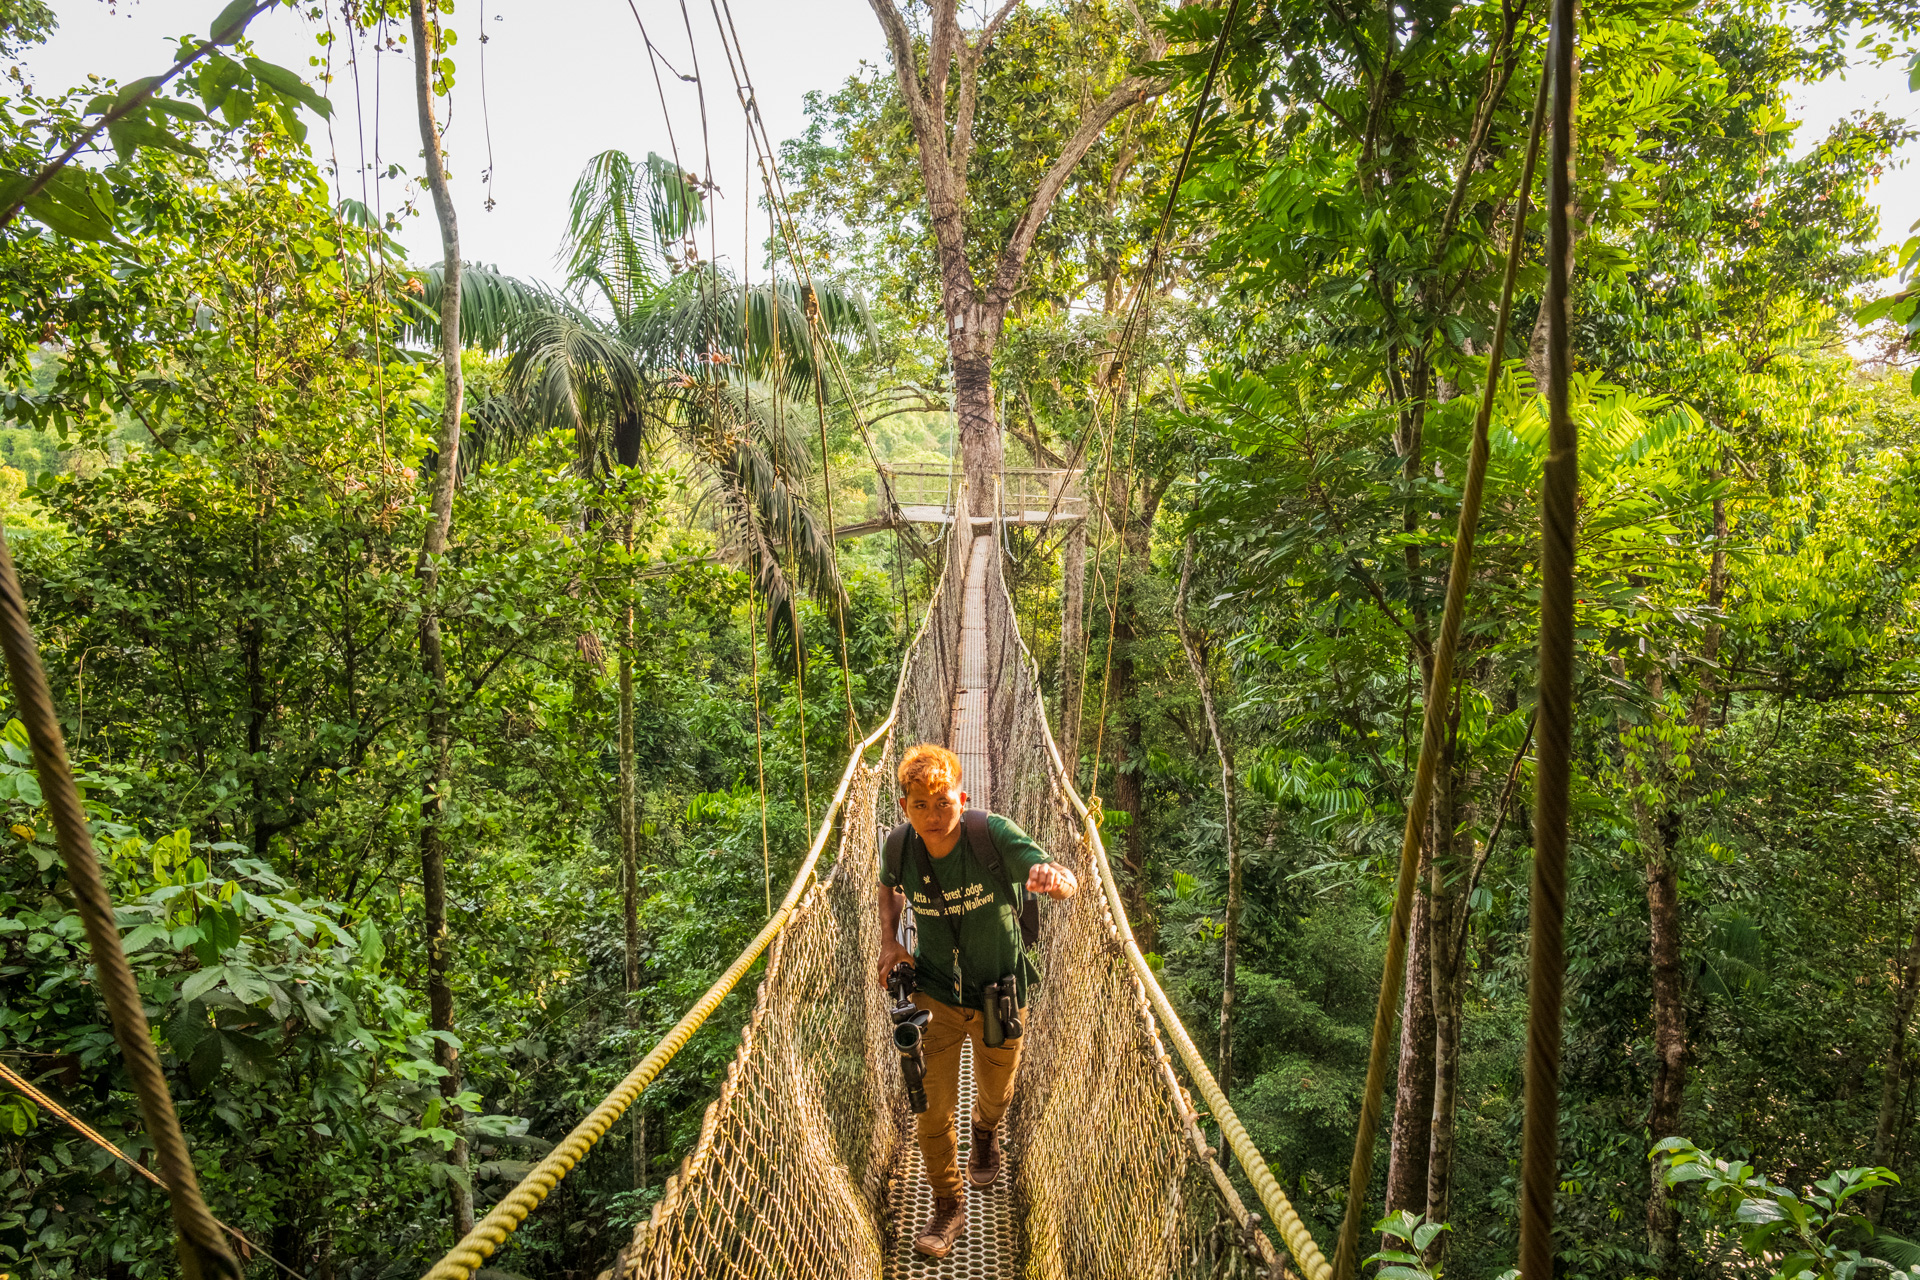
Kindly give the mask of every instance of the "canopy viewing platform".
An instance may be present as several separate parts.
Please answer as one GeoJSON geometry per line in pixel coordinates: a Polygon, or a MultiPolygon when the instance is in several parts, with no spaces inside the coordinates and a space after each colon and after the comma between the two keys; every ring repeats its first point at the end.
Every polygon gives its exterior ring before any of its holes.
{"type": "MultiPolygon", "coordinates": [[[[902,521],[944,525],[952,521],[961,479],[957,469],[926,465],[880,465],[873,515],[877,522],[902,521]]],[[[1000,471],[999,521],[1009,524],[1057,524],[1083,520],[1088,512],[1080,470],[1048,469],[1007,469],[1000,471]]],[[[975,516],[976,523],[986,518],[975,516]]]]}

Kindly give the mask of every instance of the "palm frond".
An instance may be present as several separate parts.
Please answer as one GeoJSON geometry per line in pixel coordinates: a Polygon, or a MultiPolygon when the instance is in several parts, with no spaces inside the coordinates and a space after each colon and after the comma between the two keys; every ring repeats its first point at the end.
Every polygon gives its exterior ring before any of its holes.
{"type": "Polygon", "coordinates": [[[502,461],[523,452],[541,433],[540,426],[511,394],[480,394],[467,397],[458,465],[459,479],[463,482],[488,463],[502,461]]]}
{"type": "Polygon", "coordinates": [[[676,275],[621,319],[620,330],[649,368],[681,370],[700,378],[724,369],[737,379],[758,378],[778,386],[784,396],[812,397],[821,382],[815,366],[815,342],[810,330],[809,309],[816,301],[826,339],[845,347],[872,341],[874,332],[865,300],[859,293],[826,286],[813,291],[788,279],[746,288],[723,270],[710,264],[676,275]]]}
{"type": "Polygon", "coordinates": [[[745,566],[765,602],[768,646],[778,666],[790,673],[801,668],[806,650],[804,630],[798,618],[797,595],[804,588],[834,607],[844,606],[844,591],[831,545],[803,500],[776,477],[765,455],[744,440],[738,440],[730,457],[713,465],[745,566]]]}
{"type": "Polygon", "coordinates": [[[612,460],[634,462],[650,416],[644,411],[652,391],[649,379],[625,343],[593,317],[557,299],[552,309],[523,316],[509,331],[506,382],[530,430],[571,429],[575,435],[581,466],[588,473],[602,472],[612,460]]]}
{"type": "Polygon", "coordinates": [[[1897,1269],[1912,1269],[1920,1266],[1920,1245],[1908,1239],[1885,1232],[1875,1232],[1871,1241],[1863,1250],[1866,1255],[1887,1262],[1897,1269]]]}
{"type": "Polygon", "coordinates": [[[621,150],[609,150],[592,157],[572,190],[567,231],[559,254],[570,282],[597,285],[606,295],[617,317],[626,315],[672,275],[675,248],[706,218],[705,203],[696,179],[654,152],[639,164],[621,150]]]}
{"type": "MultiPolygon", "coordinates": [[[[514,327],[530,316],[568,306],[554,292],[480,264],[464,264],[461,273],[460,304],[461,342],[466,347],[490,351],[506,346],[514,327]]],[[[401,311],[405,318],[399,339],[425,346],[438,345],[444,280],[444,266],[435,264],[406,275],[407,288],[401,295],[401,311]]]]}

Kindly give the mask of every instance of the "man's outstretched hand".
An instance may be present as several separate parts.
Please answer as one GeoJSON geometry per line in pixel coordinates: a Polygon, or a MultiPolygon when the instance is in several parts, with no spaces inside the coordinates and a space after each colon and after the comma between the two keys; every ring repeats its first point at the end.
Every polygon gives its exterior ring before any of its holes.
{"type": "Polygon", "coordinates": [[[877,975],[879,985],[883,990],[887,988],[888,980],[894,968],[901,962],[912,964],[912,954],[896,940],[889,940],[884,942],[881,948],[877,975]]]}
{"type": "Polygon", "coordinates": [[[1055,900],[1064,900],[1073,896],[1077,891],[1077,881],[1073,873],[1064,867],[1053,863],[1043,863],[1032,867],[1025,887],[1031,892],[1045,895],[1055,900]]]}

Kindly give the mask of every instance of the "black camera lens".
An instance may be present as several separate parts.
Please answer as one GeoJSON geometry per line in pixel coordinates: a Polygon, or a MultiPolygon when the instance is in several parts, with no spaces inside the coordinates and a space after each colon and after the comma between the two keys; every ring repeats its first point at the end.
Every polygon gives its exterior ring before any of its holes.
{"type": "Polygon", "coordinates": [[[919,1046],[922,1035],[921,1028],[912,1022],[898,1024],[894,1027],[893,1038],[896,1048],[903,1052],[910,1052],[919,1046]]]}

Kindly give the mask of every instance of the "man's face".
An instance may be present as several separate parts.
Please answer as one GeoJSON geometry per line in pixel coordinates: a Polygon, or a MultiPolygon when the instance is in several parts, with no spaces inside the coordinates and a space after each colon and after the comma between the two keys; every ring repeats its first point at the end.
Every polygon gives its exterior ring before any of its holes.
{"type": "Polygon", "coordinates": [[[910,785],[900,804],[910,823],[923,840],[939,841],[955,832],[961,824],[968,797],[958,787],[948,786],[936,789],[919,782],[910,785]]]}

